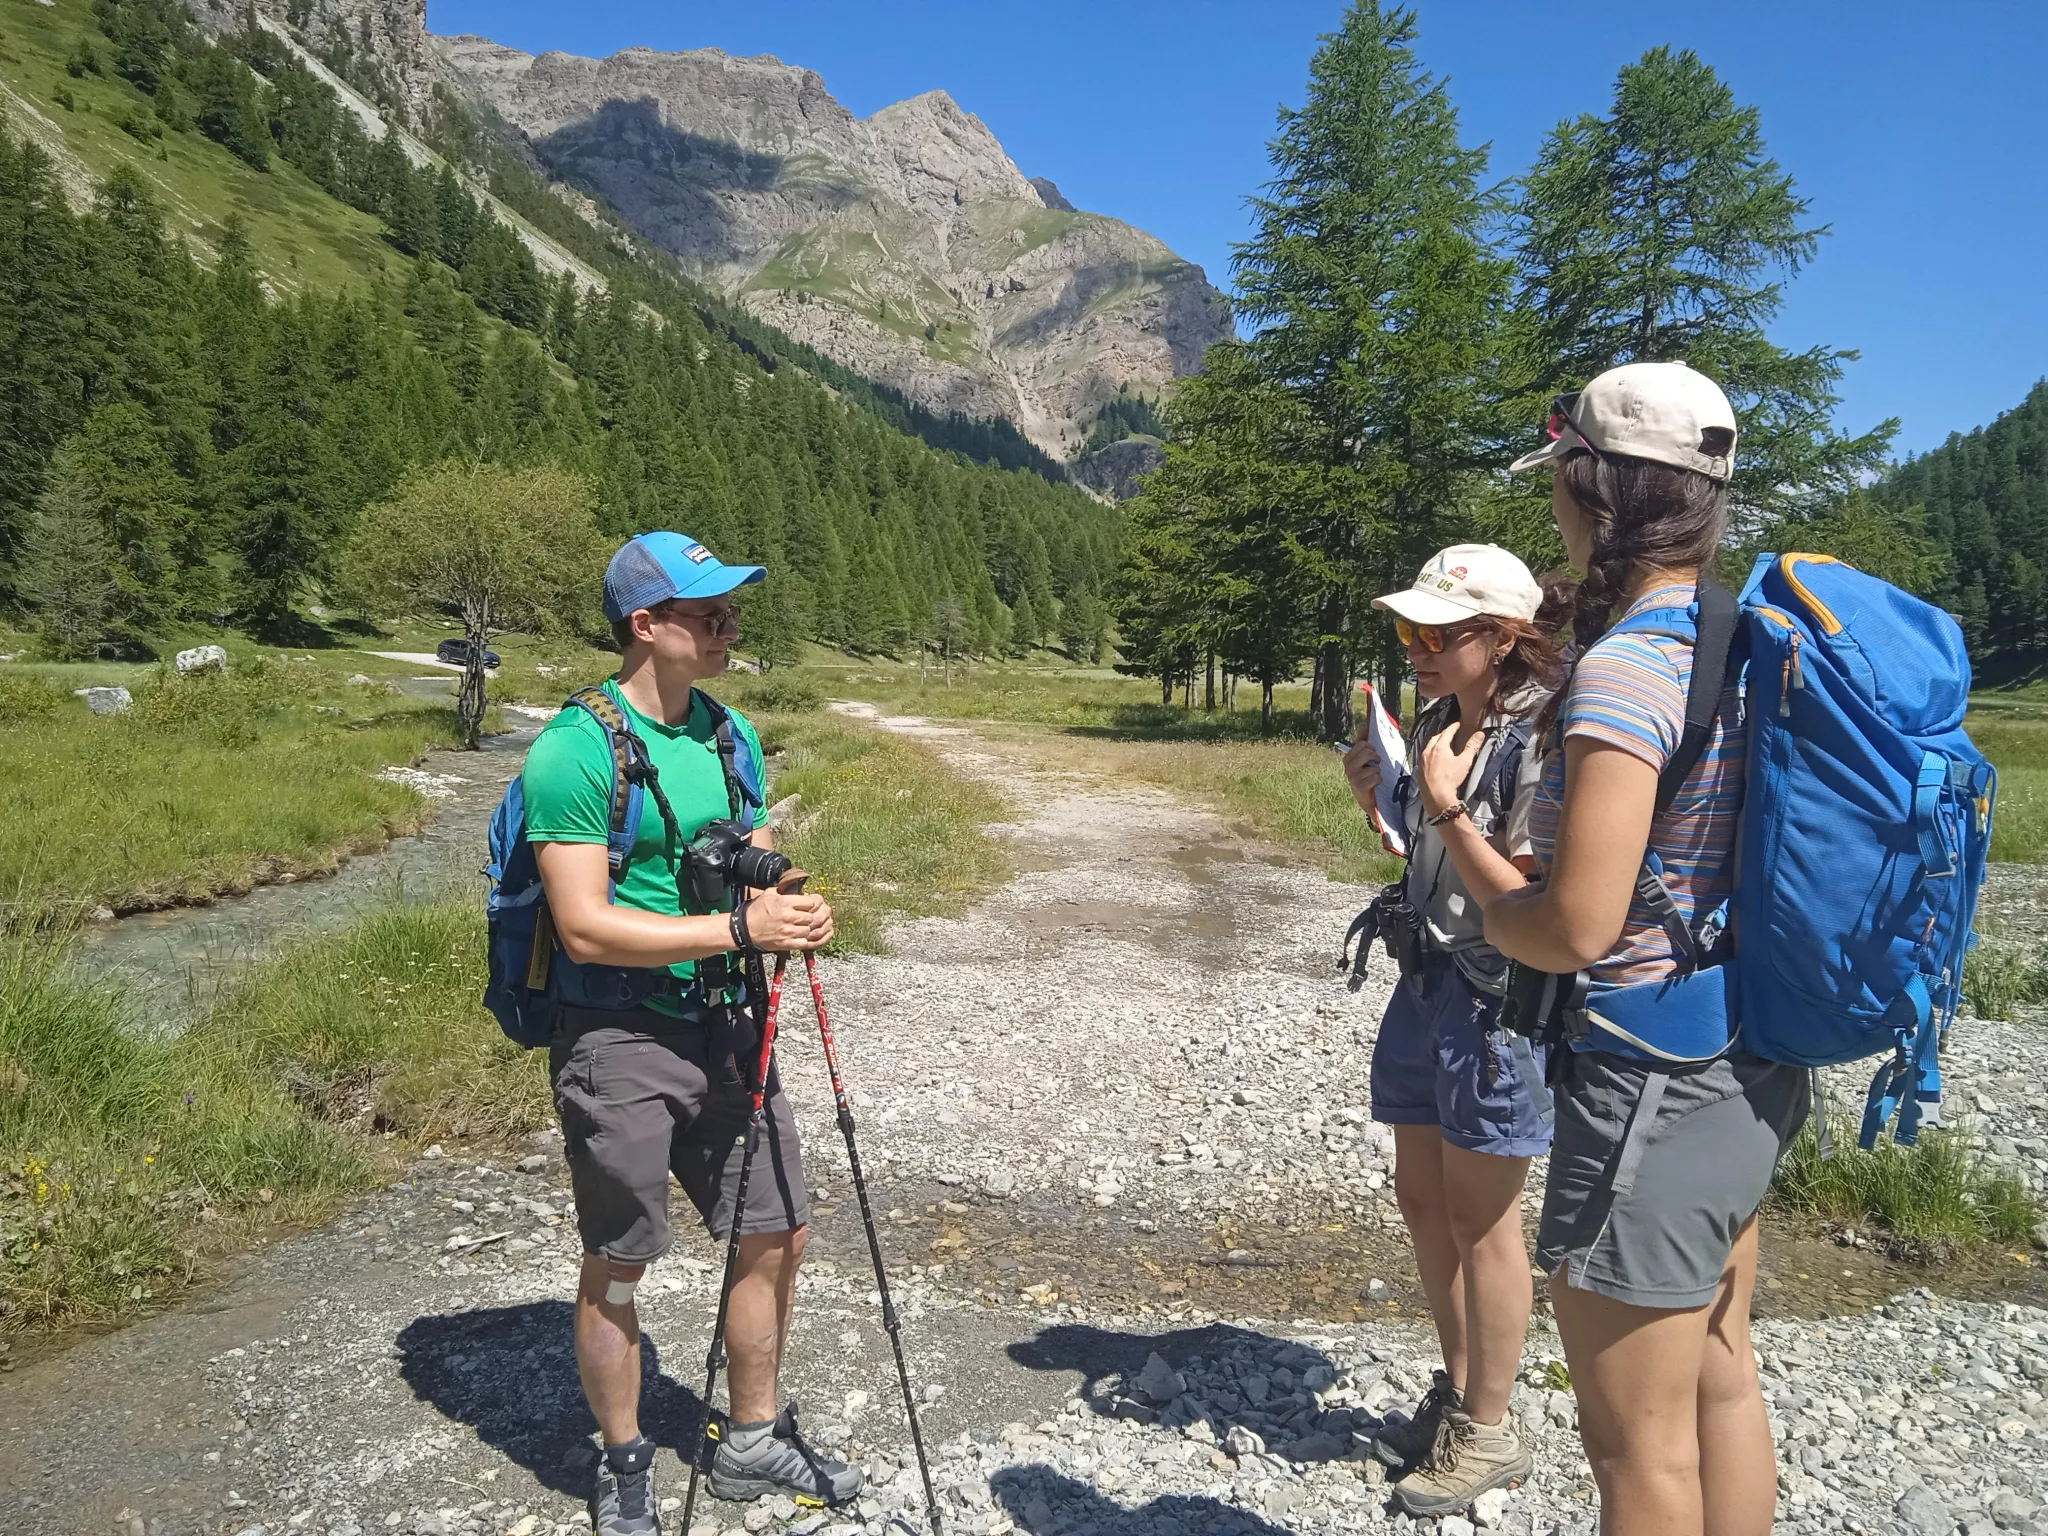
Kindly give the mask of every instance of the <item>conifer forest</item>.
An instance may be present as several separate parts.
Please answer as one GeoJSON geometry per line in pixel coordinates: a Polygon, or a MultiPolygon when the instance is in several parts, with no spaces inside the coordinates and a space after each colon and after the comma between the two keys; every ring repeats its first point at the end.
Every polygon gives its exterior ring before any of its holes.
{"type": "Polygon", "coordinates": [[[748,606],[747,643],[772,665],[808,641],[895,654],[924,643],[992,655],[1057,644],[1192,697],[1313,677],[1317,733],[1348,736],[1351,679],[1398,687],[1403,658],[1367,605],[1447,541],[1494,538],[1541,568],[1561,562],[1540,486],[1510,482],[1502,466],[1539,440],[1553,396],[1622,361],[1681,358],[1721,380],[1742,417],[1731,567],[1752,549],[1803,547],[1855,558],[1956,611],[1987,679],[2030,675],[2048,642],[2048,394],[1909,463],[1890,462],[1895,421],[1841,426],[1835,412],[1849,347],[1785,348],[1770,338],[1787,282],[1824,254],[1826,235],[1750,109],[1694,54],[1658,47],[1621,71],[1610,97],[1558,122],[1529,168],[1502,169],[1464,140],[1451,91],[1418,61],[1416,13],[1361,0],[1320,44],[1301,105],[1282,110],[1234,272],[1239,332],[1166,398],[1121,397],[1095,421],[1086,446],[1164,435],[1164,462],[1121,507],[1087,495],[1008,422],[939,416],[800,345],[681,278],[654,250],[579,219],[454,100],[418,130],[439,154],[430,165],[365,132],[334,91],[264,30],[209,37],[171,0],[99,0],[65,68],[133,89],[123,128],[144,157],[169,136],[199,136],[258,173],[297,176],[378,221],[397,280],[275,292],[233,225],[202,260],[125,166],[81,199],[34,140],[0,131],[0,610],[61,653],[138,652],[195,623],[289,634],[325,599],[351,528],[412,469],[450,460],[558,467],[587,481],[606,534],[676,526],[775,574],[748,606]],[[545,271],[477,185],[573,251],[602,281],[545,271]]]}

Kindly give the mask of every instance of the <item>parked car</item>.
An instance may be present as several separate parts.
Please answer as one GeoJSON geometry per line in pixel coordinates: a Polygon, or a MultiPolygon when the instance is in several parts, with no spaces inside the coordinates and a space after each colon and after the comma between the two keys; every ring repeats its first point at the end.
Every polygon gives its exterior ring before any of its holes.
{"type": "MultiPolygon", "coordinates": [[[[437,660],[450,665],[465,666],[469,659],[469,645],[465,639],[448,639],[439,643],[435,652],[437,660]]],[[[486,669],[495,669],[500,666],[501,658],[498,653],[486,649],[483,655],[483,662],[486,669]]]]}

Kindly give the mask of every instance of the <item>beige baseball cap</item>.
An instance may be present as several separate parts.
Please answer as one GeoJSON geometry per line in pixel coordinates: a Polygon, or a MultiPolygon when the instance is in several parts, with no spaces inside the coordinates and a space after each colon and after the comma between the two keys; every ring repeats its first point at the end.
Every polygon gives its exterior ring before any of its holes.
{"type": "Polygon", "coordinates": [[[1508,550],[1492,544],[1467,544],[1448,547],[1427,561],[1411,588],[1374,599],[1373,606],[1420,624],[1451,625],[1482,614],[1533,621],[1542,602],[1542,590],[1525,564],[1508,550]]]}
{"type": "Polygon", "coordinates": [[[1726,395],[1715,382],[1682,362],[1648,362],[1623,365],[1601,373],[1577,394],[1560,395],[1551,422],[1552,442],[1513,461],[1511,473],[1553,462],[1581,444],[1597,454],[1630,456],[1690,469],[1725,483],[1731,476],[1737,421],[1726,395]]]}

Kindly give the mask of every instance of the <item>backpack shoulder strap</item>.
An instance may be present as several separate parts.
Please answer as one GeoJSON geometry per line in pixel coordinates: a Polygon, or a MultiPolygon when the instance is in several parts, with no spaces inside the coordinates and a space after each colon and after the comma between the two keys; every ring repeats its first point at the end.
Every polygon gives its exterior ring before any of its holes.
{"type": "Polygon", "coordinates": [[[1649,610],[1625,619],[1606,633],[1662,635],[1688,642],[1693,647],[1693,665],[1687,692],[1684,722],[1679,742],[1660,775],[1654,813],[1665,814],[1710,741],[1727,679],[1740,617],[1740,602],[1710,576],[1702,574],[1697,584],[1695,605],[1687,609],[1669,608],[1649,610]]]}
{"type": "Polygon", "coordinates": [[[1502,735],[1491,759],[1486,780],[1480,788],[1481,795],[1497,794],[1504,815],[1512,805],[1515,782],[1526,752],[1531,733],[1531,721],[1525,717],[1515,721],[1502,735]]]}
{"type": "Polygon", "coordinates": [[[1684,727],[1680,742],[1659,777],[1656,814],[1666,813],[1710,741],[1728,677],[1731,653],[1739,619],[1738,600],[1709,575],[1701,574],[1697,589],[1697,616],[1692,670],[1687,695],[1684,727]]]}
{"type": "Polygon", "coordinates": [[[727,787],[731,813],[736,819],[747,820],[748,807],[758,811],[764,804],[765,789],[762,782],[762,768],[748,734],[736,728],[731,710],[707,693],[697,689],[697,697],[701,699],[714,723],[718,751],[727,787]]]}
{"type": "MultiPolygon", "coordinates": [[[[1695,603],[1690,610],[1656,610],[1638,614],[1608,632],[1666,634],[1692,642],[1693,662],[1680,741],[1659,776],[1654,815],[1665,815],[1711,739],[1730,668],[1740,611],[1738,600],[1704,572],[1697,582],[1695,603]]],[[[1664,879],[1662,861],[1649,850],[1637,879],[1636,894],[1665,929],[1681,974],[1691,974],[1705,959],[1706,947],[1685,919],[1664,879]]]]}
{"type": "Polygon", "coordinates": [[[579,690],[564,705],[578,707],[593,717],[604,731],[614,768],[607,842],[610,870],[614,883],[623,871],[637,837],[643,805],[642,783],[651,769],[644,746],[617,703],[598,685],[579,690]]]}

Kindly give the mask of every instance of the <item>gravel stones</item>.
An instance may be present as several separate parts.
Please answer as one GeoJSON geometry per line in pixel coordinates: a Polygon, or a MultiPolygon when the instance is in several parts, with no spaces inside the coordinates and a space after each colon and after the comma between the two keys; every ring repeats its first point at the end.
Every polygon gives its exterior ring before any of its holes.
{"type": "Polygon", "coordinates": [[[1916,1486],[1908,1489],[1899,1497],[1894,1507],[1894,1512],[1902,1526],[1913,1536],[1951,1536],[1956,1524],[1946,1505],[1931,1491],[1924,1486],[1916,1486]]]}
{"type": "Polygon", "coordinates": [[[1135,1382],[1136,1390],[1156,1404],[1165,1405],[1187,1392],[1187,1383],[1160,1354],[1154,1352],[1149,1356],[1146,1366],[1135,1382]]]}
{"type": "MultiPolygon", "coordinates": [[[[1395,1518],[1370,1437],[1426,1392],[1437,1347],[1425,1323],[1392,1306],[1404,1258],[1346,1271],[1314,1318],[1157,1289],[1138,1306],[1091,1292],[1096,1271],[1126,1268],[1147,1234],[1207,1241],[1216,1276],[1255,1295],[1303,1240],[1356,1245],[1392,1220],[1391,1139],[1358,1109],[1384,983],[1354,997],[1329,977],[1324,945],[1368,894],[1249,857],[1215,822],[1151,792],[1046,783],[1014,757],[987,757],[1015,799],[1026,874],[963,917],[903,924],[889,958],[833,961],[826,975],[915,1384],[935,1393],[923,1420],[948,1530],[991,1536],[1478,1536],[1590,1536],[1595,1506],[1571,1394],[1550,1389],[1557,1335],[1539,1321],[1510,1403],[1537,1462],[1525,1485],[1438,1524],[1395,1518]],[[1076,1259],[1072,1274],[1053,1270],[1036,1234],[1051,1231],[1076,1259]],[[1082,900],[1108,869],[1120,908],[1082,900]]],[[[203,1518],[166,1521],[165,1536],[260,1525],[274,1533],[480,1536],[585,1536],[590,1447],[568,1334],[579,1252],[557,1138],[524,1143],[510,1170],[451,1138],[332,1228],[266,1249],[240,1313],[170,1314],[71,1352],[9,1446],[52,1494],[45,1506],[9,1505],[8,1536],[77,1536],[72,1516],[109,1443],[134,1444],[157,1483],[205,1486],[203,1518]],[[248,1507],[221,1514],[228,1485],[248,1507]]],[[[1825,1319],[1760,1321],[1755,1336],[1779,1459],[1780,1527],[1791,1536],[2037,1536],[2048,1427],[2048,1312],[1912,1293],[1825,1319]]],[[[807,1530],[878,1536],[899,1511],[920,1530],[922,1498],[813,1035],[799,1012],[781,1059],[820,1205],[840,1204],[812,1233],[786,1390],[819,1409],[806,1423],[871,1474],[858,1509],[812,1516],[775,1502],[699,1511],[703,1536],[807,1530]]],[[[674,1455],[716,1299],[719,1252],[678,1223],[678,1246],[641,1284],[664,1493],[682,1490],[674,1455]]],[[[1972,1023],[1950,1048],[1960,1092],[1984,1079],[2022,1162],[2048,1147],[2048,1095],[2017,1081],[2039,1045],[1972,1023]]],[[[967,760],[985,744],[958,736],[943,747],[967,760]]]]}

